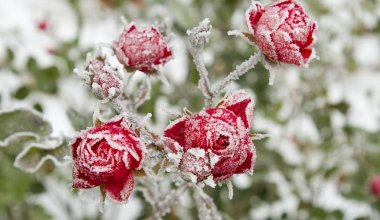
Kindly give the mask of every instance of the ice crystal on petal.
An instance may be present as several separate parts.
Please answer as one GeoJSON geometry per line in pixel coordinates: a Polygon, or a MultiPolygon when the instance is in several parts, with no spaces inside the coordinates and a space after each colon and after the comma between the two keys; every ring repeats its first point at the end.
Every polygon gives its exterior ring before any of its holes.
{"type": "Polygon", "coordinates": [[[211,176],[216,181],[221,181],[227,179],[235,173],[251,172],[253,168],[255,155],[255,150],[249,136],[249,128],[253,110],[253,100],[245,91],[237,91],[223,100],[217,108],[210,108],[193,115],[187,115],[171,123],[165,130],[164,135],[169,149],[176,154],[179,145],[183,152],[179,167],[182,172],[193,174],[197,176],[197,182],[203,181],[211,176]]]}
{"type": "Polygon", "coordinates": [[[307,65],[311,59],[315,57],[315,50],[311,47],[316,39],[315,34],[317,27],[316,22],[310,19],[300,4],[292,0],[282,0],[263,8],[259,2],[254,1],[246,13],[246,18],[247,24],[256,43],[264,54],[272,61],[277,61],[299,65],[307,65]]]}
{"type": "Polygon", "coordinates": [[[108,101],[113,99],[119,96],[121,92],[123,85],[122,81],[124,73],[122,69],[116,64],[110,64],[109,61],[112,58],[108,58],[112,55],[106,55],[104,56],[98,55],[94,58],[89,54],[87,58],[87,63],[85,66],[84,70],[75,69],[74,72],[76,72],[86,85],[92,88],[94,95],[99,99],[104,101],[108,101]]]}
{"type": "Polygon", "coordinates": [[[132,170],[140,168],[145,157],[145,148],[139,140],[134,132],[126,128],[121,125],[125,118],[119,116],[98,127],[94,127],[82,132],[72,143],[72,157],[74,162],[73,173],[73,187],[85,189],[95,187],[103,184],[105,191],[109,198],[117,202],[126,202],[133,188],[134,183],[132,170]]]}
{"type": "Polygon", "coordinates": [[[158,66],[167,62],[172,56],[172,51],[169,47],[165,36],[162,36],[158,30],[154,27],[138,30],[134,23],[126,27],[121,35],[118,40],[114,43],[113,47],[115,51],[117,57],[119,61],[128,67],[147,73],[149,73],[157,69],[158,66]]]}

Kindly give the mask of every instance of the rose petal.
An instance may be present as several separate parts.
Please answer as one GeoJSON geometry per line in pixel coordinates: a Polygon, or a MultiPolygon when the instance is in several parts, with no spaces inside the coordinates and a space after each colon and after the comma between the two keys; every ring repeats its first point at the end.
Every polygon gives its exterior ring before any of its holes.
{"type": "Polygon", "coordinates": [[[256,154],[255,150],[250,149],[248,150],[247,151],[247,157],[245,161],[236,169],[236,173],[248,173],[252,174],[254,165],[256,160],[256,154]]]}
{"type": "Polygon", "coordinates": [[[112,182],[109,182],[105,184],[105,190],[109,198],[116,202],[123,203],[127,203],[128,199],[131,194],[134,187],[134,180],[133,173],[130,169],[127,175],[112,182]]]}
{"type": "Polygon", "coordinates": [[[252,97],[246,91],[242,90],[238,90],[227,97],[223,100],[223,102],[220,107],[223,107],[235,113],[236,116],[241,118],[244,123],[245,128],[249,129],[251,125],[251,122],[253,118],[254,105],[254,101],[252,97]]]}
{"type": "Polygon", "coordinates": [[[93,181],[83,175],[78,169],[77,163],[76,165],[75,163],[72,172],[73,181],[72,182],[72,186],[73,188],[86,189],[95,187],[99,185],[99,183],[95,181],[93,181]]]}
{"type": "Polygon", "coordinates": [[[246,155],[238,153],[232,157],[222,158],[216,163],[212,171],[213,176],[216,181],[222,181],[228,178],[234,174],[235,174],[237,167],[245,160],[246,156],[246,155]]]}
{"type": "Polygon", "coordinates": [[[170,124],[166,129],[164,132],[164,136],[174,140],[175,141],[181,146],[184,147],[186,142],[186,136],[189,135],[185,133],[186,129],[186,123],[189,119],[189,117],[185,117],[178,119],[170,124]]]}
{"type": "Polygon", "coordinates": [[[254,30],[257,23],[261,16],[265,11],[264,7],[262,6],[260,2],[254,1],[253,1],[251,5],[247,11],[246,12],[246,19],[247,25],[252,34],[254,34],[254,30]]]}

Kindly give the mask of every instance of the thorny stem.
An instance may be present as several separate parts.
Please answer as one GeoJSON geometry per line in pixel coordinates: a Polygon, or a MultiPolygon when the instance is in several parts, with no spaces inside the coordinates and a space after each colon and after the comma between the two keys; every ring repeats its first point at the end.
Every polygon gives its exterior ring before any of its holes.
{"type": "Polygon", "coordinates": [[[251,55],[249,59],[243,62],[239,65],[238,65],[234,71],[233,71],[226,77],[220,82],[215,85],[212,89],[212,93],[216,95],[223,91],[223,89],[230,85],[233,81],[239,79],[242,75],[246,74],[249,70],[253,69],[257,63],[261,60],[262,56],[261,52],[258,52],[257,54],[251,55]]]}
{"type": "Polygon", "coordinates": [[[212,104],[214,97],[214,95],[211,89],[210,82],[208,76],[208,72],[203,61],[201,57],[201,55],[198,50],[197,50],[191,46],[190,47],[190,52],[193,58],[194,63],[196,66],[197,71],[199,72],[200,78],[199,83],[198,85],[200,89],[205,97],[205,103],[206,107],[210,107],[212,104]]]}
{"type": "MultiPolygon", "coordinates": [[[[201,51],[206,43],[208,42],[208,38],[212,27],[209,23],[209,19],[202,20],[197,26],[186,32],[189,36],[188,40],[189,44],[189,50],[193,58],[194,63],[198,72],[200,76],[198,86],[202,93],[205,98],[205,107],[211,107],[213,103],[216,96],[218,95],[228,86],[235,80],[239,79],[243,75],[255,67],[255,66],[263,57],[260,52],[250,56],[248,60],[245,61],[239,65],[226,77],[223,80],[212,87],[210,82],[208,76],[209,75],[201,56],[201,51]]],[[[227,34],[231,35],[231,34],[240,36],[246,39],[247,37],[242,33],[236,31],[234,32],[230,32],[227,34]]]]}
{"type": "Polygon", "coordinates": [[[174,203],[178,201],[178,199],[185,191],[188,187],[188,183],[184,183],[174,191],[162,198],[158,201],[157,202],[154,207],[155,208],[154,213],[154,214],[152,217],[152,219],[157,220],[161,219],[168,211],[169,213],[170,208],[174,203]]]}
{"type": "Polygon", "coordinates": [[[115,110],[124,115],[129,123],[131,123],[133,129],[138,133],[142,132],[142,130],[147,133],[150,137],[151,141],[158,147],[162,150],[165,149],[163,144],[161,140],[161,136],[152,131],[146,126],[142,123],[141,124],[140,116],[128,110],[126,106],[123,105],[119,99],[113,99],[111,102],[115,110]]]}

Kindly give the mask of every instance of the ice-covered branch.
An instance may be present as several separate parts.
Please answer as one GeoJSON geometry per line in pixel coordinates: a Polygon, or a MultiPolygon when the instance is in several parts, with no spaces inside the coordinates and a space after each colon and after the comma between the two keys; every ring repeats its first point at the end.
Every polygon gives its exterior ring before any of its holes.
{"type": "Polygon", "coordinates": [[[194,193],[194,198],[197,206],[199,219],[204,220],[221,220],[223,219],[212,199],[205,193],[201,187],[197,185],[193,185],[194,193]]]}
{"type": "Polygon", "coordinates": [[[198,83],[199,88],[202,92],[205,97],[206,108],[212,104],[214,96],[211,89],[210,82],[208,76],[208,72],[202,59],[201,55],[201,51],[206,43],[208,42],[208,38],[212,27],[211,28],[210,22],[208,18],[207,18],[200,22],[198,26],[192,29],[187,31],[189,43],[189,50],[192,56],[197,69],[200,75],[199,85],[198,83]]]}
{"type": "Polygon", "coordinates": [[[235,70],[231,72],[228,76],[214,86],[213,86],[212,90],[212,94],[218,94],[222,92],[224,88],[225,88],[230,85],[233,81],[239,79],[239,78],[250,70],[254,68],[257,63],[262,59],[262,54],[259,52],[250,56],[250,58],[239,65],[237,66],[235,70]]]}
{"type": "Polygon", "coordinates": [[[158,201],[155,207],[156,209],[153,216],[153,219],[160,219],[168,213],[170,212],[170,208],[178,201],[181,195],[185,192],[188,187],[188,185],[187,183],[183,183],[183,184],[173,191],[162,198],[158,201]]]}

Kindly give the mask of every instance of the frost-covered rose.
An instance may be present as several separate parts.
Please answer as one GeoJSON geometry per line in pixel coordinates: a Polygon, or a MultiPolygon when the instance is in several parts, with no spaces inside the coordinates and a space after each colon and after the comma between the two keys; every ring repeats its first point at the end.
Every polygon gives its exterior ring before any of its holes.
{"type": "Polygon", "coordinates": [[[317,26],[316,22],[310,19],[300,4],[293,0],[281,0],[264,8],[258,1],[253,1],[246,13],[246,21],[255,42],[263,53],[272,61],[277,61],[299,65],[307,65],[312,58],[315,52],[312,45],[317,38],[314,36],[317,26]]]}
{"type": "Polygon", "coordinates": [[[221,181],[230,177],[234,174],[247,173],[252,173],[256,156],[254,146],[249,137],[249,130],[251,123],[254,107],[253,99],[245,92],[241,90],[229,96],[224,100],[215,108],[210,108],[191,116],[186,116],[179,119],[170,124],[164,133],[166,143],[172,152],[181,156],[181,160],[178,165],[181,171],[195,177],[194,181],[201,181],[211,176],[216,181],[221,181]]]}
{"type": "Polygon", "coordinates": [[[90,61],[85,71],[88,74],[85,74],[86,80],[85,78],[85,83],[91,87],[94,93],[99,99],[104,100],[109,100],[115,98],[120,95],[123,86],[122,79],[122,74],[115,69],[108,65],[100,58],[90,61]]]}
{"type": "Polygon", "coordinates": [[[380,197],[380,176],[375,176],[371,178],[370,183],[370,189],[373,195],[377,197],[380,197]]]}
{"type": "Polygon", "coordinates": [[[73,175],[73,181],[72,188],[86,189],[98,186],[103,186],[108,197],[117,202],[126,202],[132,192],[134,184],[133,170],[141,168],[145,155],[145,149],[134,132],[127,128],[127,124],[124,118],[122,117],[110,121],[100,126],[91,128],[81,133],[74,141],[72,145],[72,155],[74,163],[72,175],[73,175]]]}
{"type": "Polygon", "coordinates": [[[129,67],[144,72],[148,73],[154,71],[158,65],[163,64],[169,60],[172,56],[172,52],[168,45],[166,37],[160,34],[160,32],[154,27],[147,28],[142,30],[138,30],[134,24],[132,24],[125,28],[123,32],[119,38],[114,44],[115,53],[120,62],[129,67]]]}

